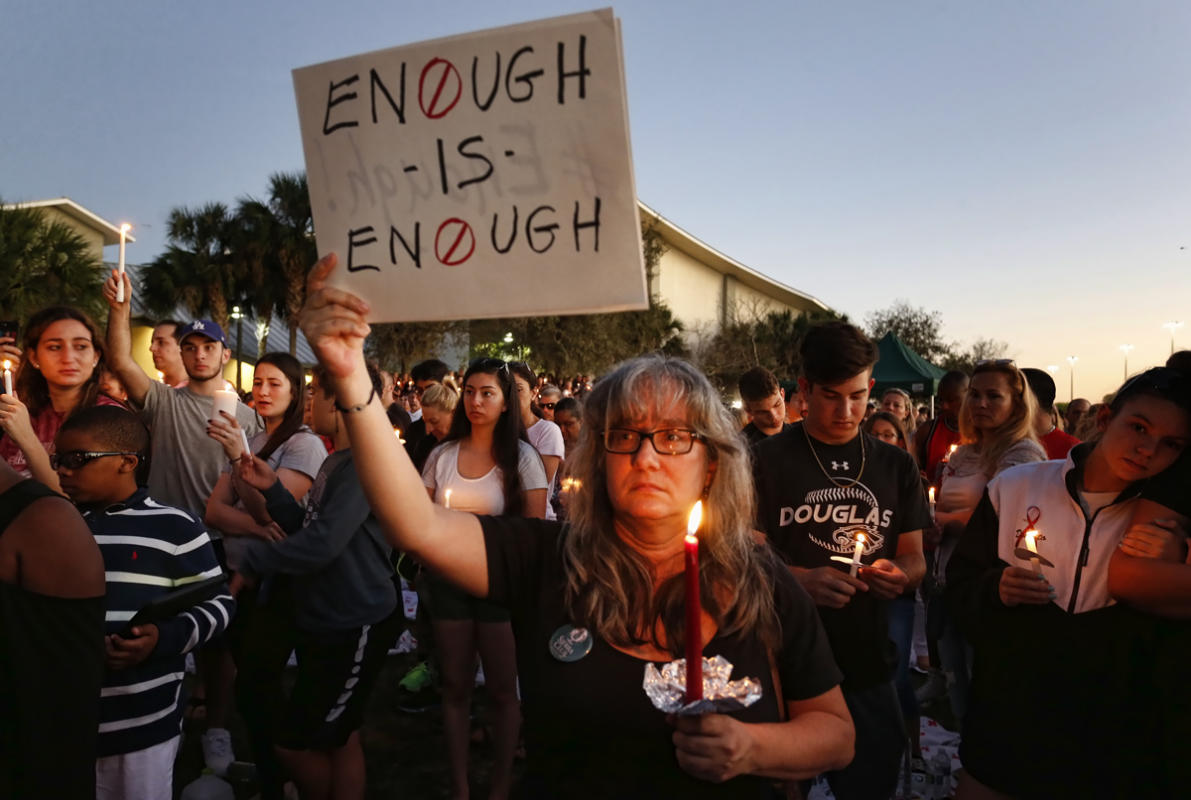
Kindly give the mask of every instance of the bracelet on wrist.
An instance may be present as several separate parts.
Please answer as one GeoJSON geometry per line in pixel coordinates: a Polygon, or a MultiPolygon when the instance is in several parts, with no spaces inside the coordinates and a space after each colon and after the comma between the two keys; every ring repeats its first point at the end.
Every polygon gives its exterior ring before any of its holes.
{"type": "Polygon", "coordinates": [[[373,386],[368,397],[364,403],[345,407],[341,406],[336,398],[334,405],[336,410],[344,414],[350,414],[359,412],[365,409],[376,397],[376,391],[375,386],[373,386]]]}

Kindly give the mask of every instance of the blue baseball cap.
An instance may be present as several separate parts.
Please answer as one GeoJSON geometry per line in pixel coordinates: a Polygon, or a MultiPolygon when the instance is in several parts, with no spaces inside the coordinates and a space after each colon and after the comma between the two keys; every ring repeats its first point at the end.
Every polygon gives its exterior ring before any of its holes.
{"type": "Polygon", "coordinates": [[[180,346],[191,334],[198,334],[227,346],[226,336],[220,326],[211,320],[199,319],[191,322],[181,328],[177,333],[177,340],[180,346]]]}

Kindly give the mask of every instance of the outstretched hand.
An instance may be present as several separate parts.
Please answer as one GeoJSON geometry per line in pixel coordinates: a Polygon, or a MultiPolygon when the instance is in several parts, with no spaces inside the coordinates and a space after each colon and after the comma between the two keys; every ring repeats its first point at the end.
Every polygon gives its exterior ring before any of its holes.
{"type": "Polygon", "coordinates": [[[246,484],[263,492],[271,487],[278,479],[276,474],[266,461],[249,453],[242,453],[235,466],[235,472],[237,477],[246,484]]]}
{"type": "Polygon", "coordinates": [[[332,252],[318,261],[308,274],[306,290],[307,298],[300,314],[300,326],[319,361],[334,378],[344,378],[353,373],[363,362],[363,342],[371,330],[364,317],[370,308],[366,302],[350,292],[332,288],[326,285],[327,279],[337,266],[337,256],[332,252]]]}

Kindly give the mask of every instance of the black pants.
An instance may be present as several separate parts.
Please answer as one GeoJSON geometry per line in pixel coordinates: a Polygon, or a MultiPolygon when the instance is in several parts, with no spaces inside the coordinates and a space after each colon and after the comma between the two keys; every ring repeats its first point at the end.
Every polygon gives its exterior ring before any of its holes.
{"type": "Polygon", "coordinates": [[[844,697],[854,722],[856,734],[854,759],[846,768],[825,775],[837,800],[888,800],[894,795],[907,741],[901,709],[893,682],[857,691],[844,691],[844,697]]]}
{"type": "Polygon", "coordinates": [[[236,619],[240,624],[228,632],[237,666],[236,697],[254,753],[262,800],[283,800],[286,774],[275,753],[273,735],[285,707],[282,678],[290,654],[295,647],[296,639],[292,598],[286,578],[274,577],[269,584],[266,600],[259,602],[259,592],[246,590],[240,594],[236,619]]]}

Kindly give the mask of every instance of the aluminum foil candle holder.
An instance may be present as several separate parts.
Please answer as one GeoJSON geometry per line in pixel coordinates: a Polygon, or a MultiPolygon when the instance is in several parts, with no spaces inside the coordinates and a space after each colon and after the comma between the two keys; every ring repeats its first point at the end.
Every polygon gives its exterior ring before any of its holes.
{"type": "Polygon", "coordinates": [[[686,684],[686,659],[679,659],[663,665],[660,670],[651,663],[645,665],[643,687],[652,704],[660,711],[685,715],[730,712],[748,707],[762,696],[761,682],[753,678],[744,678],[733,681],[729,680],[734,666],[721,655],[703,659],[703,695],[701,699],[685,704],[686,684]]]}

